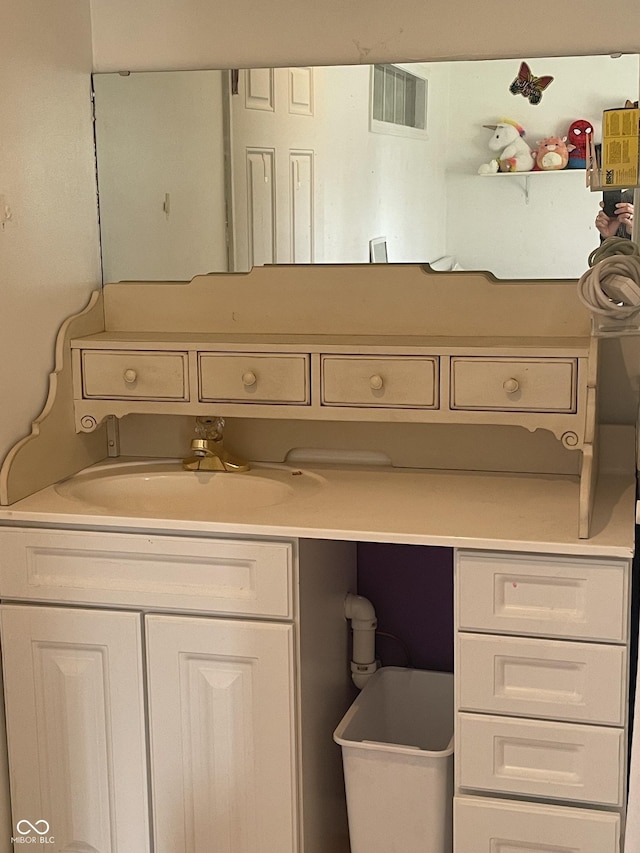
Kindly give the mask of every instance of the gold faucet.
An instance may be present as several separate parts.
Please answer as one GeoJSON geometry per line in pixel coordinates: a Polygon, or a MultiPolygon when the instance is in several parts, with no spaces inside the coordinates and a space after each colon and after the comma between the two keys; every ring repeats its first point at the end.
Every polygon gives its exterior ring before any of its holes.
{"type": "Polygon", "coordinates": [[[247,471],[250,467],[248,463],[231,455],[223,448],[223,440],[224,418],[197,417],[195,430],[196,436],[191,442],[192,455],[183,460],[183,468],[187,470],[239,472],[247,471]]]}

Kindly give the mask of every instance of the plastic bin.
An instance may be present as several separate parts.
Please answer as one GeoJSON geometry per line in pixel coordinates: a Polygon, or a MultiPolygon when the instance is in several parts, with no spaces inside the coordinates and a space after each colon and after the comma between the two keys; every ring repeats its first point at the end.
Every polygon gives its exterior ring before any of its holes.
{"type": "Polygon", "coordinates": [[[334,739],[342,748],[351,848],[352,853],[450,853],[452,846],[453,754],[453,721],[454,715],[453,674],[392,667],[378,669],[367,683],[334,732],[334,739]]]}

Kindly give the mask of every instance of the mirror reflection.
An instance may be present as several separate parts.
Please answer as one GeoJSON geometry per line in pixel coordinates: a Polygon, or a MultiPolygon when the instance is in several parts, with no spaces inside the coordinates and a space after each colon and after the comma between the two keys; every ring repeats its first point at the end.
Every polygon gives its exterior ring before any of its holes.
{"type": "Polygon", "coordinates": [[[554,77],[537,104],[509,89],[521,65],[519,60],[436,62],[392,65],[165,72],[94,75],[97,160],[104,280],[189,280],[196,274],[218,271],[248,271],[252,266],[273,263],[428,262],[441,269],[488,270],[499,278],[578,278],[586,269],[586,259],[600,240],[594,224],[601,195],[587,190],[584,168],[480,176],[477,168],[491,158],[489,126],[506,117],[520,125],[532,150],[544,138],[567,135],[571,123],[582,118],[594,125],[596,142],[600,139],[602,111],[638,98],[639,59],[635,55],[528,59],[532,74],[554,77]]]}

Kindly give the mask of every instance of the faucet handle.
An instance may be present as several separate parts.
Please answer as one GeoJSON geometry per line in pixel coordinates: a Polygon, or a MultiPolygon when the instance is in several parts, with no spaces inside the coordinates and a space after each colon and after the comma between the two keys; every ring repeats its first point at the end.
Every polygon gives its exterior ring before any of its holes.
{"type": "Polygon", "coordinates": [[[225,422],[223,418],[219,417],[202,417],[196,417],[195,433],[198,437],[205,440],[210,440],[217,441],[222,439],[225,422]]]}

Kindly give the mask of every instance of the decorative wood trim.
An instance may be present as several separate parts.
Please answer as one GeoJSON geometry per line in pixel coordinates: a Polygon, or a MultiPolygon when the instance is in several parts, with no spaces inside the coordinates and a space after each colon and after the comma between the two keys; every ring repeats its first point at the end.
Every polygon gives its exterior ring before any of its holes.
{"type": "Polygon", "coordinates": [[[591,337],[590,314],[577,298],[575,281],[499,281],[488,273],[453,272],[439,273],[417,264],[383,264],[321,265],[258,266],[249,273],[219,273],[195,277],[190,283],[124,282],[105,285],[105,330],[123,332],[172,332],[280,335],[293,334],[388,336],[433,338],[439,336],[492,338],[497,337],[591,337]]]}
{"type": "Polygon", "coordinates": [[[0,505],[8,505],[46,486],[65,478],[106,457],[107,453],[106,429],[101,427],[90,434],[77,434],[74,427],[73,386],[71,363],[70,339],[74,336],[92,334],[104,328],[102,293],[96,290],[84,310],[66,320],[61,327],[56,340],[54,370],[49,377],[49,389],[44,408],[32,425],[31,432],[14,446],[7,455],[0,470],[0,505]]]}

